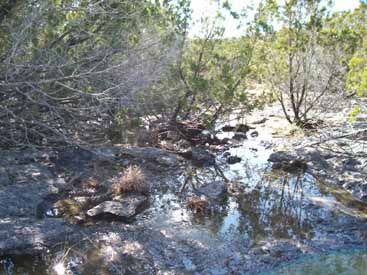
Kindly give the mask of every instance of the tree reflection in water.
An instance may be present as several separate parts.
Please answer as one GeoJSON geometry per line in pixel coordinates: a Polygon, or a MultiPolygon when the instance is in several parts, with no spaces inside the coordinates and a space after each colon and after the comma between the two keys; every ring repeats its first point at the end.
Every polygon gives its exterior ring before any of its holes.
{"type": "Polygon", "coordinates": [[[219,209],[210,215],[192,216],[192,223],[204,225],[210,232],[232,240],[239,239],[248,241],[250,245],[266,239],[291,239],[301,241],[322,238],[338,229],[348,227],[355,218],[366,218],[366,205],[358,201],[345,191],[339,188],[333,187],[318,180],[309,173],[289,173],[271,169],[268,164],[255,165],[250,162],[243,161],[239,164],[230,166],[225,163],[220,163],[217,167],[205,168],[190,167],[180,193],[183,198],[189,195],[202,185],[219,180],[225,181],[231,191],[221,203],[219,209]]]}
{"type": "Polygon", "coordinates": [[[310,176],[303,174],[298,174],[278,173],[256,170],[250,171],[248,166],[243,177],[237,173],[228,174],[224,172],[227,166],[218,166],[214,168],[197,168],[191,167],[181,189],[181,194],[193,192],[203,184],[211,181],[222,180],[226,182],[230,185],[234,183],[243,188],[236,196],[230,196],[221,202],[221,208],[212,215],[208,217],[193,217],[193,221],[201,224],[206,223],[211,232],[226,234],[229,229],[234,230],[252,240],[259,240],[265,238],[295,238],[300,239],[312,237],[312,229],[307,216],[307,212],[303,210],[304,200],[304,191],[317,192],[311,188],[314,186],[313,180],[310,176]]]}
{"type": "Polygon", "coordinates": [[[294,175],[278,173],[276,175],[272,174],[264,175],[263,180],[245,193],[239,196],[237,200],[241,214],[241,232],[247,231],[252,239],[260,239],[265,237],[286,238],[306,238],[312,229],[308,222],[307,213],[303,210],[304,198],[304,185],[307,184],[307,176],[302,174],[294,175]]]}

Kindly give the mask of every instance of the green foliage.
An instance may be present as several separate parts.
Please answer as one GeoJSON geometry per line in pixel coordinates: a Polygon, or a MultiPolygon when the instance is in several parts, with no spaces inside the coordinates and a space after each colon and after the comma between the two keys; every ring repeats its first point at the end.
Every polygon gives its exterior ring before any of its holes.
{"type": "Polygon", "coordinates": [[[347,82],[347,89],[350,91],[354,91],[360,96],[362,96],[366,94],[367,90],[367,48],[366,46],[356,53],[350,61],[349,64],[350,71],[349,72],[347,82]]]}
{"type": "MultiPolygon", "coordinates": [[[[98,135],[110,125],[116,125],[115,120],[121,120],[120,107],[125,108],[128,102],[135,102],[135,91],[145,89],[153,81],[154,75],[147,75],[154,65],[163,67],[161,60],[165,49],[170,47],[175,38],[175,29],[180,17],[169,7],[178,1],[165,1],[165,5],[148,0],[96,1],[82,0],[78,1],[70,0],[26,0],[17,2],[0,21],[0,116],[7,118],[0,121],[0,133],[3,137],[0,144],[25,143],[49,143],[50,139],[72,143],[82,141],[87,128],[98,135]]],[[[138,118],[131,120],[134,125],[140,123],[138,118]]]]}
{"type": "Polygon", "coordinates": [[[356,92],[360,96],[364,96],[367,91],[367,3],[363,4],[361,3],[360,7],[353,12],[352,17],[355,31],[361,36],[360,38],[361,42],[356,44],[356,50],[353,55],[349,62],[349,71],[347,79],[347,90],[352,92],[356,92]]]}
{"type": "Polygon", "coordinates": [[[307,113],[321,102],[323,96],[329,92],[334,94],[345,89],[344,85],[347,83],[348,88],[361,94],[366,90],[365,70],[366,66],[366,47],[361,48],[362,42],[366,39],[367,27],[366,4],[361,4],[356,10],[335,13],[331,13],[332,1],[320,1],[290,0],[283,3],[271,0],[265,0],[260,3],[255,16],[255,22],[256,30],[259,35],[253,53],[253,59],[250,78],[267,84],[282,104],[285,115],[290,122],[294,122],[307,119],[307,113]],[[346,81],[348,71],[348,81],[346,81]]]}
{"type": "Polygon", "coordinates": [[[349,120],[352,124],[353,123],[356,121],[356,118],[360,112],[361,111],[359,106],[357,105],[358,106],[354,106],[354,107],[350,113],[349,114],[349,120]]]}
{"type": "MultiPolygon", "coordinates": [[[[48,135],[57,133],[67,140],[78,138],[84,130],[81,126],[99,125],[97,130],[103,129],[103,123],[117,127],[138,127],[142,121],[141,117],[149,117],[181,119],[197,116],[211,124],[219,114],[232,111],[234,107],[258,107],[264,103],[260,100],[254,100],[246,92],[249,79],[266,84],[270,91],[272,101],[274,95],[281,102],[287,119],[292,123],[307,119],[306,114],[327,90],[336,93],[346,82],[347,89],[362,96],[367,92],[367,4],[361,4],[357,10],[330,14],[331,1],[317,0],[289,0],[282,2],[274,0],[263,0],[257,8],[253,21],[243,20],[247,11],[235,11],[228,0],[217,1],[223,9],[211,20],[202,17],[203,28],[200,37],[188,37],[191,19],[191,0],[122,0],[118,1],[112,0],[27,0],[22,1],[6,1],[15,5],[0,4],[0,9],[7,12],[0,19],[0,117],[0,132],[8,142],[31,143],[32,135],[38,135],[38,139],[48,139],[48,135]],[[244,28],[243,37],[225,38],[221,12],[229,13],[244,28]],[[341,87],[330,86],[335,82],[342,83],[341,87]]],[[[352,119],[360,111],[356,109],[351,114],[352,119]]]]}
{"type": "Polygon", "coordinates": [[[338,49],[344,54],[340,56],[343,64],[347,65],[349,61],[357,50],[361,47],[363,41],[367,34],[367,28],[366,5],[361,4],[358,8],[353,11],[346,11],[335,13],[328,17],[325,21],[323,29],[320,31],[319,40],[320,44],[331,49],[338,49]]]}
{"type": "MultiPolygon", "coordinates": [[[[249,74],[251,70],[250,64],[254,45],[252,36],[247,36],[232,39],[223,37],[224,28],[220,25],[221,15],[213,20],[203,18],[203,30],[202,37],[197,37],[186,40],[183,49],[183,53],[179,65],[177,75],[183,85],[184,92],[179,101],[174,114],[174,119],[178,116],[186,119],[189,115],[198,114],[210,123],[215,119],[219,112],[224,113],[239,105],[247,105],[247,100],[245,91],[246,87],[246,78],[249,74]]],[[[225,9],[230,9],[229,3],[224,2],[225,9]]]]}
{"type": "Polygon", "coordinates": [[[184,55],[182,69],[185,75],[188,86],[197,96],[197,99],[206,98],[214,103],[221,104],[230,104],[234,102],[238,96],[242,96],[244,88],[242,81],[249,71],[249,69],[246,65],[250,46],[245,39],[222,39],[207,41],[204,39],[198,38],[189,41],[187,48],[184,55]]]}

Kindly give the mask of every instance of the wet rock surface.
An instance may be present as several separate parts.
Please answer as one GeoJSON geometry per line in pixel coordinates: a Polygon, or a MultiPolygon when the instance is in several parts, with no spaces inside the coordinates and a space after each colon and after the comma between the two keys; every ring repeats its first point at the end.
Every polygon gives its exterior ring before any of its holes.
{"type": "MultiPolygon", "coordinates": [[[[99,149],[95,152],[84,150],[65,149],[50,151],[25,150],[21,151],[5,151],[0,161],[1,166],[0,199],[0,254],[34,253],[36,251],[45,251],[56,243],[68,241],[68,236],[80,236],[80,228],[72,223],[79,223],[77,219],[84,222],[83,208],[90,207],[111,199],[111,194],[106,193],[106,188],[112,184],[108,179],[117,174],[118,169],[122,169],[121,162],[127,159],[126,154],[133,157],[134,161],[142,163],[149,162],[157,163],[157,169],[162,166],[161,158],[168,158],[167,165],[177,165],[179,157],[159,149],[149,148],[135,151],[116,147],[112,148],[99,149]],[[89,177],[94,173],[98,174],[97,178],[89,177]],[[73,219],[65,219],[65,215],[73,219]],[[105,176],[107,180],[100,180],[105,176]]],[[[125,216],[130,218],[138,213],[146,197],[137,196],[121,199],[119,203],[124,206],[122,211],[125,216]]],[[[152,176],[151,180],[153,184],[158,181],[152,176]]]]}
{"type": "Polygon", "coordinates": [[[287,172],[292,173],[304,172],[306,171],[308,167],[307,163],[303,160],[299,159],[295,159],[290,161],[285,161],[275,162],[273,163],[272,168],[278,170],[278,169],[283,170],[287,172]]]}
{"type": "MultiPolygon", "coordinates": [[[[352,156],[341,158],[338,153],[301,146],[297,148],[277,148],[282,141],[275,140],[267,127],[272,123],[270,114],[265,116],[270,118],[257,128],[259,137],[252,136],[228,148],[228,153],[219,150],[215,157],[207,148],[194,152],[195,158],[215,165],[202,165],[197,167],[191,159],[184,163],[181,157],[156,148],[121,148],[115,147],[95,149],[91,153],[75,151],[78,156],[73,156],[73,152],[19,153],[16,160],[11,153],[5,154],[0,163],[9,176],[10,183],[0,186],[0,197],[6,201],[0,203],[0,255],[45,252],[59,242],[63,246],[45,266],[61,267],[73,274],[165,274],[252,274],[274,269],[281,263],[285,263],[311,255],[327,254],[342,249],[367,248],[367,206],[360,199],[367,188],[362,172],[366,163],[362,158],[352,156]],[[107,191],[120,170],[131,164],[140,164],[152,186],[148,206],[141,212],[138,206],[141,200],[131,201],[124,206],[107,191]],[[131,223],[98,219],[91,223],[87,220],[81,225],[74,224],[63,215],[61,219],[42,216],[39,220],[34,213],[39,201],[45,202],[43,209],[49,209],[59,202],[76,216],[91,209],[96,213],[123,214],[135,218],[131,223]],[[216,211],[196,215],[187,207],[187,199],[194,195],[205,197],[211,204],[215,203],[216,211]],[[239,156],[243,161],[235,165],[228,165],[226,159],[230,156],[239,156]],[[25,193],[30,190],[24,199],[20,198],[18,207],[14,200],[20,191],[25,193]],[[271,166],[279,163],[290,166],[275,170],[271,166]],[[9,173],[15,165],[21,174],[9,173]],[[68,246],[72,248],[66,256],[63,252],[68,246]],[[8,204],[15,205],[14,209],[4,208],[8,204]]],[[[230,131],[218,137],[231,139],[235,132],[230,131]]]]}
{"type": "Polygon", "coordinates": [[[156,164],[160,164],[164,166],[174,167],[179,165],[181,160],[179,156],[173,154],[161,149],[145,147],[146,148],[123,148],[119,149],[118,155],[123,157],[126,156],[146,161],[154,162],[156,164]]]}
{"type": "Polygon", "coordinates": [[[207,197],[211,200],[215,201],[219,201],[225,195],[227,191],[227,187],[225,183],[222,181],[213,181],[215,182],[210,182],[198,188],[196,192],[201,195],[205,195],[207,197]]]}
{"type": "Polygon", "coordinates": [[[74,241],[81,237],[81,229],[61,219],[42,219],[42,220],[30,218],[2,218],[0,221],[0,256],[7,254],[34,254],[45,253],[48,249],[56,244],[61,242],[74,241]]]}
{"type": "Polygon", "coordinates": [[[9,176],[6,170],[2,167],[0,167],[0,185],[3,186],[9,185],[11,183],[10,180],[9,176]]]}
{"type": "Polygon", "coordinates": [[[312,174],[334,186],[338,186],[347,190],[356,198],[367,202],[367,194],[364,189],[367,173],[363,169],[363,163],[365,163],[365,158],[351,157],[349,154],[345,155],[331,152],[328,150],[316,148],[303,148],[295,150],[294,152],[287,152],[283,151],[275,152],[269,156],[269,161],[273,163],[273,169],[282,169],[289,172],[309,169],[312,174]]]}

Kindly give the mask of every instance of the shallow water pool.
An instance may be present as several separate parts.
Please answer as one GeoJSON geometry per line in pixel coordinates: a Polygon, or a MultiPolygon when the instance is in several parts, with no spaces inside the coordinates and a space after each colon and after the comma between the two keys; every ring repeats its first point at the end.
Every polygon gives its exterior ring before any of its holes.
{"type": "Polygon", "coordinates": [[[296,262],[291,264],[285,265],[279,268],[274,271],[263,274],[272,275],[281,274],[304,275],[329,275],[333,274],[350,275],[367,275],[367,251],[363,251],[343,252],[311,257],[296,262]]]}

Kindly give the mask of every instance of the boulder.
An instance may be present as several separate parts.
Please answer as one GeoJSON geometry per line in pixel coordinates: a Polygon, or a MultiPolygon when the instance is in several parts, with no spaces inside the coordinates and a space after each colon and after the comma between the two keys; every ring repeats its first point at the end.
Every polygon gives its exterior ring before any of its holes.
{"type": "Polygon", "coordinates": [[[64,149],[60,149],[57,153],[57,157],[54,163],[55,163],[56,167],[57,167],[63,170],[72,171],[78,172],[88,168],[91,162],[92,161],[100,157],[98,154],[89,150],[80,148],[62,148],[64,149]]]}
{"type": "Polygon", "coordinates": [[[235,131],[236,128],[234,126],[226,125],[222,127],[222,131],[225,132],[231,132],[235,131]]]}
{"type": "Polygon", "coordinates": [[[210,166],[215,165],[215,156],[205,149],[204,148],[196,147],[195,147],[191,150],[186,152],[181,153],[182,156],[192,161],[195,165],[200,166],[210,166]]]}
{"type": "Polygon", "coordinates": [[[224,138],[220,140],[220,143],[223,145],[229,144],[230,143],[230,139],[228,138],[224,138]]]}
{"type": "Polygon", "coordinates": [[[130,219],[137,215],[147,201],[147,197],[134,195],[130,195],[120,199],[117,201],[106,201],[96,206],[89,210],[85,213],[90,217],[114,218],[119,219],[130,219]]]}
{"type": "Polygon", "coordinates": [[[304,156],[314,169],[320,170],[324,169],[328,169],[330,165],[329,164],[326,160],[331,158],[335,156],[328,154],[321,153],[319,150],[310,150],[312,151],[300,152],[298,153],[301,154],[304,156]]]}
{"type": "Polygon", "coordinates": [[[293,173],[304,172],[308,167],[307,163],[303,160],[299,159],[297,159],[287,162],[288,161],[277,162],[273,163],[272,168],[275,169],[279,170],[283,170],[289,173],[293,173]]]}
{"type": "Polygon", "coordinates": [[[345,160],[344,160],[342,164],[343,164],[343,171],[347,170],[348,171],[359,171],[359,167],[358,166],[362,164],[358,159],[353,158],[349,158],[345,160]]]}
{"type": "Polygon", "coordinates": [[[287,152],[281,151],[277,151],[279,152],[272,153],[269,157],[268,161],[273,162],[272,168],[275,169],[280,169],[290,173],[294,173],[303,172],[308,169],[307,160],[303,158],[299,158],[295,155],[287,152]]]}
{"type": "Polygon", "coordinates": [[[192,160],[200,164],[207,165],[214,165],[215,163],[215,156],[206,150],[202,148],[193,148],[192,151],[192,160]]]}
{"type": "Polygon", "coordinates": [[[227,187],[225,183],[222,181],[215,181],[207,183],[196,190],[197,193],[199,193],[199,195],[203,195],[213,201],[217,201],[220,200],[227,191],[227,187]]]}
{"type": "Polygon", "coordinates": [[[296,156],[291,154],[284,151],[277,151],[279,152],[275,152],[270,155],[268,161],[273,162],[284,162],[282,161],[288,162],[292,161],[298,158],[296,156]]]}
{"type": "Polygon", "coordinates": [[[234,134],[232,138],[232,139],[240,141],[241,140],[247,139],[247,137],[245,133],[243,133],[239,132],[239,133],[234,134]]]}
{"type": "Polygon", "coordinates": [[[248,126],[249,125],[243,124],[239,124],[236,128],[236,132],[246,133],[252,128],[248,126]]]}
{"type": "Polygon", "coordinates": [[[226,160],[227,163],[230,164],[234,164],[240,162],[241,162],[242,159],[240,157],[236,156],[229,156],[226,160]]]}

